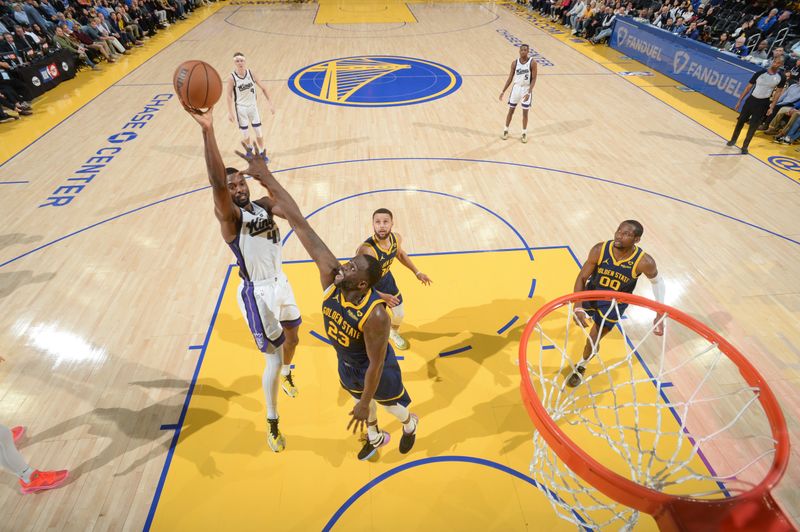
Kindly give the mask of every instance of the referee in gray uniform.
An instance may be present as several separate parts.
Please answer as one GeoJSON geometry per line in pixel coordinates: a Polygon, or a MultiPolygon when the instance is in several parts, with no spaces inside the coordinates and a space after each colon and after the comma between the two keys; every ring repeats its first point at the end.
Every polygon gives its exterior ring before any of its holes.
{"type": "Polygon", "coordinates": [[[784,62],[783,56],[776,56],[768,68],[755,73],[740,96],[734,109],[739,109],[743,99],[752,87],[752,92],[744,102],[732,136],[727,145],[734,146],[745,123],[749,121],[749,127],[741,150],[741,154],[747,154],[749,144],[759,125],[768,112],[772,111],[782,92],[786,81],[784,73],[780,70],[784,62]]]}

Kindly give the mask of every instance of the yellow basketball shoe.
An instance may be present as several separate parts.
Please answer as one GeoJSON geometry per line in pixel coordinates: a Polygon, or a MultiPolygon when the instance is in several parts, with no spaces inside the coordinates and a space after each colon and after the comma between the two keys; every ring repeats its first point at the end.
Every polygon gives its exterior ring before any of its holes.
{"type": "Polygon", "coordinates": [[[269,427],[269,430],[267,436],[267,442],[271,450],[276,453],[284,450],[286,442],[285,438],[278,428],[278,419],[267,419],[269,427]]]}
{"type": "Polygon", "coordinates": [[[281,386],[283,390],[289,397],[294,398],[299,394],[298,390],[293,381],[293,376],[291,372],[287,375],[281,375],[281,386]]]}
{"type": "Polygon", "coordinates": [[[395,346],[396,349],[401,350],[406,350],[410,347],[408,341],[403,338],[393,327],[390,331],[390,339],[395,346]]]}

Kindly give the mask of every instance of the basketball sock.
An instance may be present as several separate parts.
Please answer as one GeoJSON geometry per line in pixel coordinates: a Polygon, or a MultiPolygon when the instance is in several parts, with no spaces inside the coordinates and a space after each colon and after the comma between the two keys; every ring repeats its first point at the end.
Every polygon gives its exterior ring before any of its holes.
{"type": "Polygon", "coordinates": [[[377,426],[377,422],[374,424],[368,424],[367,431],[368,438],[371,443],[376,442],[381,435],[381,433],[377,426]]]}
{"type": "Polygon", "coordinates": [[[504,126],[504,131],[506,134],[509,130],[509,127],[508,126],[504,126]]]}
{"type": "Polygon", "coordinates": [[[408,422],[410,416],[408,408],[399,404],[384,407],[387,411],[395,417],[402,423],[408,422]]]}
{"type": "Polygon", "coordinates": [[[527,134],[527,128],[523,128],[522,130],[522,134],[524,135],[527,134]]]}
{"type": "Polygon", "coordinates": [[[279,384],[279,375],[282,363],[282,346],[275,352],[266,354],[266,366],[262,378],[262,384],[265,396],[267,411],[267,419],[278,419],[277,401],[279,384]]]}
{"type": "Polygon", "coordinates": [[[412,434],[416,429],[417,422],[415,418],[409,414],[408,421],[405,423],[403,423],[403,429],[404,433],[408,434],[412,434]]]}
{"type": "Polygon", "coordinates": [[[291,365],[289,364],[283,364],[281,368],[281,375],[283,376],[287,376],[291,374],[291,365]]]}
{"type": "Polygon", "coordinates": [[[15,447],[11,430],[7,427],[0,424],[0,466],[15,474],[26,483],[30,481],[30,476],[33,470],[27,463],[24,458],[15,447]]]}

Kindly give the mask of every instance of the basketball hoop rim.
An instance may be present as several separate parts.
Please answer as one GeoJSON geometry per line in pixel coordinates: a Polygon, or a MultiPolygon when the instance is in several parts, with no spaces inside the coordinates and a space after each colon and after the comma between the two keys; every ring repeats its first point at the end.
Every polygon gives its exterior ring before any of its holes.
{"type": "Polygon", "coordinates": [[[788,433],[784,416],[775,396],[763,377],[741,352],[709,327],[683,312],[668,305],[628,293],[609,291],[583,291],[565,295],[553,300],[539,308],[526,325],[521,337],[519,349],[519,367],[521,378],[521,394],[527,411],[539,432],[553,450],[566,465],[590,484],[619,503],[652,515],[677,502],[684,502],[716,508],[734,506],[744,502],[767,497],[770,491],[781,479],[787,468],[790,454],[788,433]],[[773,438],[776,442],[773,462],[763,480],[748,492],[725,499],[697,499],[666,494],[643,486],[612,471],[595,460],[567,436],[557,425],[548,413],[535,391],[528,372],[527,347],[531,335],[542,318],[553,311],[571,303],[613,299],[625,303],[647,308],[659,314],[665,313],[671,319],[691,329],[710,342],[717,344],[721,352],[733,361],[746,382],[760,390],[759,399],[770,423],[773,438]]]}

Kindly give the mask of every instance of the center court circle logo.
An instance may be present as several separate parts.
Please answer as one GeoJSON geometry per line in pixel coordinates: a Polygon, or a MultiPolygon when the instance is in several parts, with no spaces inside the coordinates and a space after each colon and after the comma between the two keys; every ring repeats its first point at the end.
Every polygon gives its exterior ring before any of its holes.
{"type": "Polygon", "coordinates": [[[296,94],[304,98],[325,104],[359,107],[383,107],[419,104],[447,96],[458,90],[462,82],[461,76],[451,68],[426,60],[396,56],[357,56],[323,61],[303,68],[292,75],[288,82],[289,88],[296,94]]]}
{"type": "Polygon", "coordinates": [[[774,166],[778,168],[786,171],[795,172],[800,172],[800,160],[789,157],[783,156],[773,156],[768,158],[768,162],[774,166]]]}

